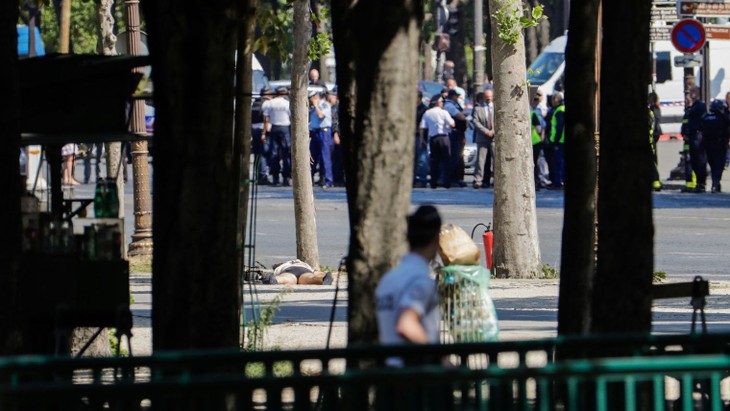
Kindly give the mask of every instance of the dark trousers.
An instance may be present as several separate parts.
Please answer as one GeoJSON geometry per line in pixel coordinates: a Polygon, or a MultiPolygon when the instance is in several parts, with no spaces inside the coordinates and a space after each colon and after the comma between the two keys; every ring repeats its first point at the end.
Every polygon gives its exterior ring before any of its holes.
{"type": "Polygon", "coordinates": [[[103,143],[92,143],[87,145],[87,152],[86,156],[83,160],[84,168],[84,183],[88,183],[90,181],[91,173],[91,168],[92,152],[95,159],[95,178],[97,181],[100,177],[101,165],[101,160],[103,155],[104,145],[103,143]]]}
{"type": "Polygon", "coordinates": [[[709,164],[711,172],[712,185],[713,187],[719,185],[721,180],[725,165],[727,153],[727,141],[709,142],[705,141],[704,144],[707,160],[709,164]]]}
{"type": "Polygon", "coordinates": [[[444,187],[449,188],[450,184],[451,144],[447,135],[438,135],[430,138],[429,144],[430,146],[431,159],[430,176],[431,174],[430,184],[432,188],[436,188],[437,184],[440,179],[443,183],[444,187]]]}
{"type": "Polygon", "coordinates": [[[548,142],[543,142],[543,152],[548,168],[548,177],[551,182],[555,181],[554,157],[554,145],[548,142]]]}
{"type": "Polygon", "coordinates": [[[701,142],[697,137],[689,141],[689,151],[692,170],[695,174],[697,183],[696,188],[702,190],[705,188],[707,173],[707,158],[705,150],[701,142]]]}
{"type": "Polygon", "coordinates": [[[541,141],[541,143],[533,144],[532,149],[533,147],[533,153],[534,175],[535,187],[538,191],[541,185],[539,161],[540,155],[543,150],[544,145],[541,141]]]}
{"type": "Polygon", "coordinates": [[[258,178],[259,183],[267,181],[268,169],[269,140],[265,141],[261,141],[262,129],[252,128],[252,153],[259,158],[258,169],[254,171],[254,176],[258,178]]]}
{"type": "Polygon", "coordinates": [[[553,161],[553,167],[554,171],[551,169],[554,175],[554,179],[552,179],[552,186],[557,187],[563,186],[564,182],[564,144],[554,144],[553,161]]]}
{"type": "Polygon", "coordinates": [[[333,185],[332,161],[332,147],[334,144],[329,128],[323,128],[310,130],[310,152],[314,162],[312,165],[312,176],[319,168],[320,185],[330,187],[333,185]]]}
{"type": "Polygon", "coordinates": [[[452,182],[461,182],[464,178],[464,162],[463,158],[464,140],[465,135],[463,131],[452,130],[449,136],[451,153],[450,154],[450,170],[449,174],[452,182]]]}
{"type": "Polygon", "coordinates": [[[428,149],[427,145],[422,146],[420,137],[416,136],[415,140],[415,144],[414,175],[414,184],[427,184],[429,170],[428,149]]]}
{"type": "Polygon", "coordinates": [[[342,144],[334,144],[332,154],[333,181],[335,186],[345,186],[345,175],[344,168],[343,155],[342,144]]]}
{"type": "Polygon", "coordinates": [[[280,173],[285,182],[291,175],[291,138],[289,126],[272,126],[270,134],[270,151],[269,162],[270,174],[272,175],[274,183],[278,183],[280,173]]]}

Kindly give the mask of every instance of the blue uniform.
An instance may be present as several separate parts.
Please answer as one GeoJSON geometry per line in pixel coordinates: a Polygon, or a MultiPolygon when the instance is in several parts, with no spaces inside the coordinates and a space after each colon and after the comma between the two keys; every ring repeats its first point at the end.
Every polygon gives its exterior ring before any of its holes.
{"type": "Polygon", "coordinates": [[[325,101],[321,101],[318,105],[319,110],[325,115],[321,118],[318,115],[315,107],[310,107],[310,152],[314,161],[312,165],[312,176],[319,168],[320,181],[320,185],[324,187],[333,187],[332,153],[334,142],[331,134],[332,116],[330,104],[325,101]]]}

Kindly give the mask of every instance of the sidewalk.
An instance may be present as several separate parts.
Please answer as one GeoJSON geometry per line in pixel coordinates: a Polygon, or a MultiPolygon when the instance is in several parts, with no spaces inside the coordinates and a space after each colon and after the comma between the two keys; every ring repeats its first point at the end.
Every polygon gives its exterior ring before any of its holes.
{"type": "MultiPolygon", "coordinates": [[[[557,330],[558,280],[514,280],[492,279],[490,286],[490,294],[496,305],[500,328],[500,340],[522,340],[555,337],[557,330]]],[[[294,286],[285,297],[274,319],[274,324],[268,327],[265,342],[265,349],[281,350],[326,348],[330,317],[335,294],[336,283],[330,286],[294,286]]],[[[133,355],[151,355],[151,276],[147,274],[133,273],[130,278],[131,288],[135,302],[132,307],[134,318],[133,355]]],[[[688,298],[656,301],[653,311],[653,332],[661,334],[689,333],[692,313],[688,298]]],[[[706,311],[709,332],[730,332],[730,281],[712,281],[706,311]]],[[[331,348],[346,346],[347,326],[347,277],[342,275],[330,342],[331,348]]],[[[276,285],[256,285],[256,295],[262,305],[270,301],[287,287],[276,285]]],[[[249,291],[246,287],[244,299],[247,310],[247,318],[251,318],[249,291]]]]}

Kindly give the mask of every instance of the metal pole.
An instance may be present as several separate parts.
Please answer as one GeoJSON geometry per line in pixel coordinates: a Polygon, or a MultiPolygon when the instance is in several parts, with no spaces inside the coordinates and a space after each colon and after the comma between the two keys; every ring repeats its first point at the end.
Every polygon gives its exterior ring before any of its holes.
{"type": "Polygon", "coordinates": [[[704,46],[702,50],[702,56],[703,58],[701,72],[701,90],[703,98],[708,109],[713,97],[711,88],[710,53],[710,43],[711,42],[707,41],[704,46]]]}
{"type": "MultiPolygon", "coordinates": [[[[134,184],[134,204],[135,230],[128,251],[129,256],[140,255],[151,255],[153,250],[152,229],[152,204],[150,190],[150,177],[148,159],[148,148],[146,140],[139,140],[131,143],[131,149],[134,184]]],[[[140,28],[139,0],[125,0],[129,55],[142,55],[140,28]]],[[[132,133],[142,136],[146,136],[146,130],[144,104],[142,99],[133,99],[130,115],[130,127],[132,133]]],[[[134,69],[140,73],[143,69],[139,67],[134,69]]]]}
{"type": "Polygon", "coordinates": [[[485,50],[483,37],[484,33],[483,26],[483,0],[474,0],[474,45],[473,49],[474,71],[473,77],[474,81],[474,90],[475,94],[481,92],[482,90],[484,79],[484,56],[485,50]]]}

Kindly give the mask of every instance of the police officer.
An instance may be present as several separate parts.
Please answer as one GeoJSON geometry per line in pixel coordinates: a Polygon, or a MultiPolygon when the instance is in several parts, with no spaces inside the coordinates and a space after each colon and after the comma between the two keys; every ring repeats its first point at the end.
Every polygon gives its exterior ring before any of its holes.
{"type": "Polygon", "coordinates": [[[652,188],[656,191],[661,191],[663,187],[659,176],[658,169],[656,150],[656,140],[654,139],[655,135],[656,126],[657,124],[655,115],[650,104],[648,112],[649,116],[648,118],[649,132],[649,142],[651,147],[653,168],[652,171],[652,181],[653,179],[652,188]]]}
{"type": "Polygon", "coordinates": [[[319,184],[322,188],[327,189],[333,187],[332,152],[334,142],[331,134],[332,118],[331,107],[329,103],[321,98],[319,93],[313,90],[308,93],[310,106],[309,115],[310,147],[310,152],[313,160],[312,169],[312,177],[319,168],[319,184]]]}
{"type": "Polygon", "coordinates": [[[459,95],[458,91],[454,89],[450,89],[447,94],[447,98],[444,102],[444,108],[451,116],[455,122],[455,126],[451,130],[449,135],[451,156],[450,167],[450,181],[462,187],[467,186],[463,179],[464,175],[463,152],[466,141],[465,132],[468,126],[466,117],[463,112],[463,109],[459,103],[459,95]]]}
{"type": "Polygon", "coordinates": [[[538,191],[541,189],[541,176],[539,164],[540,155],[543,150],[544,135],[545,129],[545,121],[541,114],[541,110],[539,106],[543,97],[542,90],[538,89],[533,97],[531,101],[531,135],[533,150],[535,190],[538,191]]]}
{"type": "Polygon", "coordinates": [[[430,177],[430,186],[435,189],[441,177],[442,183],[445,188],[450,188],[450,162],[451,156],[450,152],[449,131],[455,124],[453,119],[448,112],[443,109],[443,98],[437,94],[432,97],[431,101],[432,107],[424,113],[419,126],[422,141],[428,140],[430,151],[430,177]]]}
{"type": "Polygon", "coordinates": [[[562,92],[556,92],[553,96],[553,105],[554,109],[552,114],[549,141],[553,148],[553,159],[552,170],[554,170],[554,177],[551,185],[548,189],[562,189],[564,184],[564,151],[565,129],[565,108],[562,92]]]}
{"type": "Polygon", "coordinates": [[[701,100],[700,90],[698,86],[694,85],[689,88],[689,97],[691,104],[687,114],[686,125],[687,123],[687,142],[689,146],[689,153],[692,170],[696,178],[696,184],[693,192],[700,193],[705,192],[705,184],[707,173],[707,158],[701,142],[702,138],[701,132],[702,120],[707,111],[706,106],[701,100]]]}
{"type": "Polygon", "coordinates": [[[286,98],[288,91],[286,87],[279,87],[276,91],[277,93],[276,97],[263,104],[263,110],[265,125],[265,131],[267,134],[270,146],[269,166],[273,181],[273,185],[278,185],[280,174],[282,178],[282,184],[289,187],[289,180],[291,177],[291,137],[290,128],[291,122],[290,103],[286,98]]]}
{"type": "Polygon", "coordinates": [[[273,92],[268,86],[261,89],[259,98],[255,99],[252,105],[252,151],[255,157],[254,164],[258,169],[254,172],[257,178],[257,183],[261,185],[265,185],[269,184],[268,175],[269,170],[268,165],[269,146],[264,129],[265,123],[263,111],[263,104],[269,101],[273,95],[273,92]]]}
{"type": "MultiPolygon", "coordinates": [[[[720,100],[713,100],[710,105],[710,112],[703,118],[701,123],[702,139],[702,145],[704,149],[710,166],[712,183],[711,192],[716,193],[722,192],[720,183],[725,164],[728,142],[730,139],[730,125],[726,113],[726,108],[724,102],[720,100]]],[[[704,184],[704,180],[698,180],[698,183],[704,184]]]]}

